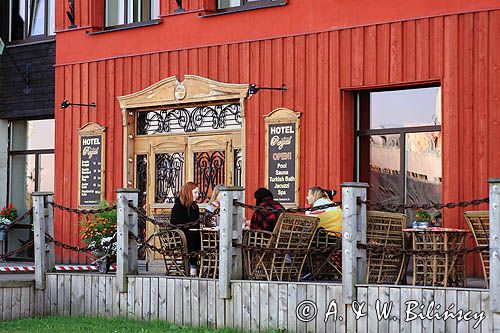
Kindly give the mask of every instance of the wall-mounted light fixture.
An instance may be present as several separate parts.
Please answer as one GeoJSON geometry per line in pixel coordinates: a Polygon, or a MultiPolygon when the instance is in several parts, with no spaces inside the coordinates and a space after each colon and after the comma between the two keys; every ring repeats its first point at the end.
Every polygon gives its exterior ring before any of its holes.
{"type": "Polygon", "coordinates": [[[248,93],[250,96],[255,94],[260,90],[278,90],[283,92],[287,91],[287,88],[285,84],[281,84],[283,85],[279,88],[267,87],[257,87],[257,85],[255,84],[250,84],[249,88],[248,93]]]}
{"type": "Polygon", "coordinates": [[[77,106],[83,106],[92,107],[96,107],[96,103],[92,102],[91,104],[84,104],[76,103],[72,103],[67,100],[63,100],[61,104],[61,108],[64,109],[65,109],[72,105],[77,106]]]}
{"type": "Polygon", "coordinates": [[[66,11],[66,14],[71,23],[68,28],[71,29],[78,27],[75,24],[75,15],[74,0],[68,0],[69,9],[70,10],[66,11]]]}
{"type": "Polygon", "coordinates": [[[30,94],[32,91],[32,87],[31,89],[29,81],[30,79],[30,75],[33,71],[30,63],[25,64],[25,68],[24,71],[20,69],[14,58],[12,57],[2,39],[0,37],[0,56],[4,54],[5,53],[13,63],[15,68],[22,78],[26,86],[22,91],[26,94],[30,94]]]}
{"type": "Polygon", "coordinates": [[[178,8],[176,9],[175,10],[176,13],[183,12],[185,12],[185,10],[186,9],[182,8],[182,0],[176,0],[176,1],[178,8]]]}

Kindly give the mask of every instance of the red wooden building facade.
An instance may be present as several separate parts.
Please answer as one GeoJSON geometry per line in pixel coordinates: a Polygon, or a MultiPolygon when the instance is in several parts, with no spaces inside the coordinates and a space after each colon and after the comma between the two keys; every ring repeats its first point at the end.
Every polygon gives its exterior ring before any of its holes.
{"type": "MultiPolygon", "coordinates": [[[[308,187],[317,185],[339,189],[341,183],[355,179],[355,114],[358,92],[431,86],[440,87],[442,155],[442,202],[466,200],[488,196],[486,178],[500,175],[500,160],[498,154],[500,111],[500,8],[497,1],[459,1],[453,2],[417,1],[410,5],[397,1],[363,1],[351,2],[324,0],[306,1],[289,0],[285,5],[217,15],[215,0],[184,0],[185,12],[176,13],[175,1],[160,0],[160,18],[151,25],[122,30],[103,30],[103,0],[82,0],[75,3],[76,29],[67,29],[66,1],[58,1],[56,20],[56,104],[65,99],[78,103],[96,102],[97,108],[55,109],[56,129],[56,177],[55,196],[58,203],[73,207],[78,206],[78,129],[92,121],[106,127],[105,198],[114,200],[116,188],[130,186],[124,183],[124,165],[122,113],[118,97],[141,91],[165,78],[175,76],[182,82],[186,73],[225,83],[254,84],[265,87],[287,86],[287,92],[261,90],[258,94],[244,100],[244,127],[245,174],[244,183],[249,203],[255,189],[265,184],[265,124],[263,116],[282,106],[300,113],[300,144],[299,205],[303,206],[308,187]]],[[[75,217],[67,213],[56,213],[56,237],[72,245],[79,242],[79,227],[75,217]]],[[[443,220],[445,225],[465,227],[461,211],[457,209],[446,213],[443,220]]],[[[69,251],[60,251],[58,260],[62,262],[75,262],[85,259],[69,251]]]]}

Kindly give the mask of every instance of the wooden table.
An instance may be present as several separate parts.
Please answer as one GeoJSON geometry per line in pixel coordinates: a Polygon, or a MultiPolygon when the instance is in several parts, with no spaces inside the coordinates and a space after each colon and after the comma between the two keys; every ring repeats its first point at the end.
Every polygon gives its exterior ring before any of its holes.
{"type": "Polygon", "coordinates": [[[466,276],[465,261],[466,253],[457,251],[465,249],[468,230],[431,227],[433,228],[411,229],[404,229],[406,236],[410,238],[412,247],[416,252],[413,253],[413,285],[419,284],[427,286],[466,286],[466,276]]]}

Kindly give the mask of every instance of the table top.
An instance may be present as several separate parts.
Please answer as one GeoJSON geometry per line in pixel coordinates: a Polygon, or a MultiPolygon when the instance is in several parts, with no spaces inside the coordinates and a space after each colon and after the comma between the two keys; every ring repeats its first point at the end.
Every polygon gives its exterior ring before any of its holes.
{"type": "Polygon", "coordinates": [[[450,232],[463,233],[468,233],[469,231],[470,230],[452,228],[434,227],[429,227],[427,228],[411,228],[403,229],[404,232],[445,232],[452,233],[450,232]]]}

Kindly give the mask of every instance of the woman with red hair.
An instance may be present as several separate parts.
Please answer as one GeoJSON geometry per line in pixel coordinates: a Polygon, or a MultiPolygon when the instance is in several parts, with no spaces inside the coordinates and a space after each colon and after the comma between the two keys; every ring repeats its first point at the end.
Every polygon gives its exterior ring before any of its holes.
{"type": "MultiPolygon", "coordinates": [[[[171,213],[171,224],[177,225],[185,233],[189,252],[199,251],[201,247],[201,243],[199,231],[190,231],[188,226],[183,228],[184,224],[190,223],[196,221],[200,218],[200,212],[197,204],[200,194],[198,185],[192,182],[187,182],[180,190],[179,195],[176,199],[171,213]]],[[[197,276],[198,259],[197,256],[192,256],[189,258],[190,268],[190,276],[197,276]]]]}

